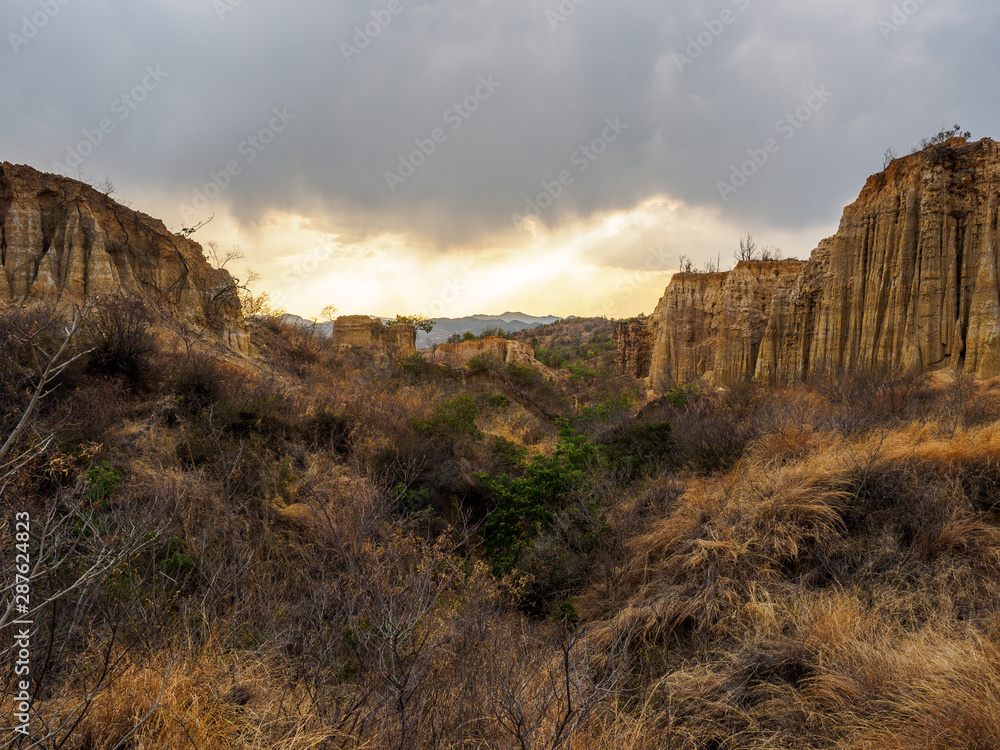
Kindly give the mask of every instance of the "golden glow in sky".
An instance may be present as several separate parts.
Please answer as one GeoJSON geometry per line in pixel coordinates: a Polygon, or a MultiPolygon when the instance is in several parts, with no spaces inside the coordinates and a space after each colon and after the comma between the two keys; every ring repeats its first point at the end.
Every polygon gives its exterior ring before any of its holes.
{"type": "MultiPolygon", "coordinates": [[[[266,291],[278,307],[309,318],[331,303],[343,314],[393,315],[418,313],[435,318],[520,311],[532,315],[629,317],[652,311],[683,254],[699,266],[718,257],[724,269],[732,265],[732,252],[745,228],[726,225],[714,211],[689,207],[676,200],[656,197],[626,211],[596,215],[553,230],[538,222],[527,223],[513,241],[490,247],[468,247],[443,251],[426,246],[417,238],[385,233],[360,243],[344,244],[338,235],[315,230],[308,218],[289,214],[270,214],[251,228],[244,227],[222,214],[195,236],[199,242],[217,241],[224,251],[236,244],[245,256],[231,265],[236,276],[251,268],[260,275],[255,291],[266,291]]],[[[811,231],[770,236],[754,233],[761,244],[782,246],[786,257],[806,257],[824,233],[811,231]]]]}

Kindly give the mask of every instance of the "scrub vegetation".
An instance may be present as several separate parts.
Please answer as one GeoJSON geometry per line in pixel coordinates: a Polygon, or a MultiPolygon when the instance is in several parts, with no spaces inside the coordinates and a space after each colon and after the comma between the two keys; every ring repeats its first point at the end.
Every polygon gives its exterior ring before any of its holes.
{"type": "MultiPolygon", "coordinates": [[[[641,384],[609,373],[607,325],[586,318],[528,332],[543,362],[572,372],[560,381],[500,366],[452,370],[414,358],[399,362],[331,348],[329,340],[273,317],[247,321],[253,351],[246,357],[157,324],[156,312],[119,298],[71,324],[46,307],[0,311],[0,498],[4,515],[31,513],[34,733],[40,748],[520,748],[997,748],[1000,737],[1000,383],[947,376],[864,372],[769,389],[747,382],[720,389],[684,384],[649,399],[641,384]]],[[[15,613],[3,604],[0,631],[3,664],[13,664],[15,613]]],[[[16,677],[1,673],[0,726],[12,726],[16,677]]],[[[5,551],[15,548],[12,523],[0,530],[5,551]]],[[[9,602],[13,577],[6,566],[4,600],[9,602]]]]}

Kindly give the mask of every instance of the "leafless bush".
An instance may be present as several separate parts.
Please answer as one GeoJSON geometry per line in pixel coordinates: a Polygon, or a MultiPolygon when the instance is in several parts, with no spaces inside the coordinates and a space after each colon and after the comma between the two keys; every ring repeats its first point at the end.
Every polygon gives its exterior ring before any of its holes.
{"type": "Polygon", "coordinates": [[[151,329],[152,315],[148,306],[138,297],[122,292],[102,299],[98,302],[87,320],[86,327],[91,349],[89,368],[96,374],[123,378],[130,383],[138,385],[144,382],[150,371],[151,357],[155,349],[155,342],[151,329]]]}
{"type": "Polygon", "coordinates": [[[847,435],[858,434],[879,426],[886,426],[914,416],[929,399],[928,377],[925,372],[912,371],[904,373],[895,373],[886,368],[870,368],[837,375],[828,375],[814,379],[810,384],[831,405],[827,418],[831,426],[847,435]]]}

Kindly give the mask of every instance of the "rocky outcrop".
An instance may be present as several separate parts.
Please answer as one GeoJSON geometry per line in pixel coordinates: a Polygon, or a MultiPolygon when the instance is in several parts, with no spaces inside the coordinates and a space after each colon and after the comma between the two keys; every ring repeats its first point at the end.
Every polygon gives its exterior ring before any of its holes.
{"type": "Polygon", "coordinates": [[[615,370],[617,374],[630,376],[641,379],[649,376],[654,340],[654,329],[648,323],[647,318],[624,321],[617,323],[614,328],[612,340],[615,347],[615,370]]]}
{"type": "Polygon", "coordinates": [[[534,351],[530,344],[516,341],[497,336],[490,336],[479,339],[472,339],[455,343],[440,344],[433,352],[433,361],[453,367],[463,367],[471,360],[477,357],[492,356],[502,363],[512,363],[526,365],[539,364],[534,356],[534,351]]]}
{"type": "Polygon", "coordinates": [[[800,260],[778,261],[740,261],[732,271],[716,273],[689,273],[675,274],[648,323],[645,337],[634,331],[631,338],[638,344],[634,355],[627,346],[616,350],[617,358],[627,361],[634,356],[640,362],[645,341],[652,340],[649,362],[650,385],[656,389],[705,377],[724,382],[753,376],[761,344],[770,315],[770,306],[777,290],[792,283],[805,265],[800,260]]]}
{"type": "Polygon", "coordinates": [[[211,268],[199,244],[169,232],[161,221],[125,207],[83,182],[4,162],[0,166],[0,303],[20,303],[36,299],[78,304],[94,303],[107,295],[123,292],[141,297],[191,325],[215,331],[233,347],[246,349],[245,331],[236,286],[228,271],[211,268]]]}
{"type": "MultiPolygon", "coordinates": [[[[726,274],[675,274],[649,323],[654,337],[649,376],[652,387],[706,377],[721,382],[747,377],[782,382],[820,374],[871,368],[969,371],[984,378],[1000,375],[1000,281],[998,271],[1000,243],[1000,145],[989,139],[970,144],[956,138],[892,162],[886,170],[869,178],[857,200],[845,209],[837,234],[821,243],[804,265],[786,261],[773,266],[774,274],[761,274],[765,264],[741,264],[726,274]]],[[[628,363],[629,353],[621,350],[618,360],[628,363]]]]}
{"type": "Polygon", "coordinates": [[[416,330],[414,326],[402,323],[386,326],[381,320],[364,315],[340,316],[334,322],[332,334],[333,344],[341,348],[356,347],[375,350],[386,354],[394,359],[401,359],[416,353],[416,330]]]}
{"type": "Polygon", "coordinates": [[[497,336],[490,336],[479,339],[472,339],[452,344],[447,343],[439,345],[430,356],[433,362],[457,368],[466,366],[472,359],[490,357],[503,364],[514,364],[531,367],[541,372],[551,379],[557,379],[559,374],[535,358],[533,347],[528,343],[516,341],[497,336]]]}
{"type": "Polygon", "coordinates": [[[768,345],[757,367],[757,377],[786,380],[817,374],[877,367],[899,370],[964,369],[984,378],[1000,375],[997,329],[1000,324],[1000,290],[997,283],[998,235],[998,199],[1000,195],[1000,144],[988,139],[971,144],[957,139],[892,162],[884,172],[871,176],[857,200],[845,209],[837,234],[815,251],[806,271],[779,306],[775,304],[767,335],[768,345]]]}

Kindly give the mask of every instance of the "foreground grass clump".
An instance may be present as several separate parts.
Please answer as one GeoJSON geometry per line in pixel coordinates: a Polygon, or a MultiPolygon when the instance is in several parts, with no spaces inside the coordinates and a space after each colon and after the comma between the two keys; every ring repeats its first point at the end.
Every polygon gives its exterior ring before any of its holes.
{"type": "MultiPolygon", "coordinates": [[[[157,316],[117,299],[100,321],[85,321],[64,351],[56,389],[31,407],[36,365],[60,349],[66,327],[49,309],[0,310],[0,445],[28,412],[28,423],[0,461],[3,513],[31,512],[36,618],[33,731],[39,747],[52,748],[691,748],[993,748],[1000,740],[1000,387],[960,378],[865,373],[785,387],[677,387],[639,408],[636,385],[599,371],[606,343],[598,321],[563,322],[541,349],[567,348],[577,372],[555,384],[503,366],[456,372],[415,359],[397,363],[362,352],[333,351],[327,340],[273,318],[250,323],[251,356],[235,356],[187,330],[135,324],[157,316]],[[114,350],[135,353],[127,367],[112,367],[114,350]]],[[[1,675],[0,727],[13,725],[14,675],[1,675]]],[[[15,632],[9,616],[0,621],[0,652],[11,658],[15,632]]]]}

